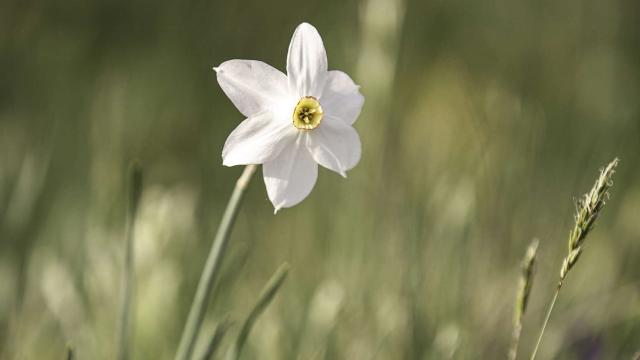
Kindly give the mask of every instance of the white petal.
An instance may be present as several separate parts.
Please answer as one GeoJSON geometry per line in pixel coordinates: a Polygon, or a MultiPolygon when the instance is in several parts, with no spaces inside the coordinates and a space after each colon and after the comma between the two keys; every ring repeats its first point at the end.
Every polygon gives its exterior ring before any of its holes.
{"type": "Polygon", "coordinates": [[[364,97],[359,93],[359,88],[347,74],[341,71],[329,71],[327,79],[320,102],[326,114],[338,118],[346,123],[351,125],[355,122],[361,111],[364,101],[364,97]]]}
{"type": "Polygon", "coordinates": [[[316,29],[311,25],[307,23],[302,23],[296,29],[291,40],[288,52],[287,63],[287,73],[289,81],[289,89],[299,97],[308,96],[312,96],[319,98],[325,81],[327,70],[327,55],[320,35],[316,29]]]}
{"type": "Polygon", "coordinates": [[[294,143],[283,150],[278,157],[263,164],[263,175],[268,195],[275,209],[275,212],[282,208],[292,207],[300,202],[309,195],[315,184],[318,172],[317,165],[303,144],[304,140],[304,133],[299,133],[298,137],[294,143]]]}
{"type": "Polygon", "coordinates": [[[252,60],[230,60],[213,69],[217,72],[217,79],[220,86],[241,113],[248,117],[256,114],[266,109],[272,108],[289,96],[287,76],[282,72],[263,62],[252,60]]]}
{"type": "Polygon", "coordinates": [[[245,120],[237,126],[227,139],[224,146],[222,154],[223,160],[223,165],[228,166],[255,164],[260,164],[278,156],[284,147],[294,142],[297,135],[297,131],[290,123],[282,121],[277,121],[271,111],[264,111],[256,115],[245,120]]]}
{"type": "Polygon", "coordinates": [[[361,155],[361,144],[359,136],[353,127],[337,119],[329,117],[323,121],[319,127],[307,133],[307,146],[314,160],[321,165],[346,177],[346,171],[351,169],[359,162],[361,155]]]}

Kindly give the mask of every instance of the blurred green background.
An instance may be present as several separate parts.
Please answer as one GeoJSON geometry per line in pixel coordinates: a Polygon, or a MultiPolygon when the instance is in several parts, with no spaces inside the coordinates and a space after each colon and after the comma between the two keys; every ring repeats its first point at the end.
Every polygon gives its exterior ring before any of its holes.
{"type": "Polygon", "coordinates": [[[219,88],[211,67],[232,58],[260,59],[284,71],[288,43],[296,25],[308,20],[323,36],[331,68],[351,73],[367,100],[356,125],[363,142],[363,158],[346,180],[324,169],[313,192],[302,204],[274,215],[259,172],[253,180],[225,257],[223,278],[217,284],[217,301],[210,307],[204,330],[225,316],[235,322],[223,345],[233,338],[264,283],[282,261],[292,264],[289,278],[253,331],[242,357],[249,359],[497,359],[506,357],[520,260],[533,236],[541,239],[538,273],[519,351],[524,359],[530,353],[554,289],[574,211],[574,199],[590,189],[599,169],[616,156],[622,158],[612,195],[576,269],[570,274],[543,342],[540,359],[629,359],[640,347],[640,44],[640,2],[628,0],[544,1],[480,0],[243,1],[53,0],[1,0],[0,5],[0,359],[61,359],[70,341],[81,359],[114,359],[123,262],[127,164],[138,158],[144,169],[144,189],[136,235],[137,290],[133,347],[135,359],[170,359],[174,354],[211,240],[240,168],[223,168],[220,154],[225,138],[243,118],[219,88]]]}

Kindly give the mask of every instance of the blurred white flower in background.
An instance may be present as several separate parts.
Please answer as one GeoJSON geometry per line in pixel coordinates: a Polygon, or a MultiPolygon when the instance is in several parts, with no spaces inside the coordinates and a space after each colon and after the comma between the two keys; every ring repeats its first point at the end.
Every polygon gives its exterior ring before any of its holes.
{"type": "Polygon", "coordinates": [[[220,86],[241,113],[248,117],[228,136],[222,153],[223,164],[227,166],[261,164],[268,195],[277,213],[279,209],[296,205],[309,195],[315,184],[319,164],[346,177],[346,172],[358,164],[361,153],[361,144],[358,134],[352,126],[360,113],[364,100],[357,86],[348,75],[340,71],[328,71],[326,52],[320,35],[312,25],[303,22],[295,30],[289,48],[287,59],[287,75],[263,62],[252,60],[228,60],[215,69],[220,86]]]}

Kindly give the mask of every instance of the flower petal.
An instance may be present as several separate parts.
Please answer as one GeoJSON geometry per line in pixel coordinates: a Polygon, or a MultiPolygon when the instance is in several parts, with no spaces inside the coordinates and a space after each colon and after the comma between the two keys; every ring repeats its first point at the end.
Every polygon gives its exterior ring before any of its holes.
{"type": "Polygon", "coordinates": [[[324,110],[327,115],[336,117],[350,125],[355,122],[361,111],[364,101],[364,97],[359,93],[359,88],[347,74],[341,71],[329,71],[328,75],[320,101],[324,110]]]}
{"type": "Polygon", "coordinates": [[[278,157],[263,164],[263,175],[268,195],[275,209],[275,212],[282,208],[291,207],[299,203],[309,195],[315,184],[318,172],[317,165],[303,144],[304,140],[304,133],[299,133],[297,140],[282,151],[278,157]]]}
{"type": "Polygon", "coordinates": [[[241,113],[248,117],[256,114],[263,110],[271,108],[285,99],[289,97],[287,76],[282,72],[263,62],[252,60],[230,60],[223,63],[218,67],[214,68],[217,74],[217,79],[220,86],[241,113]]]}
{"type": "Polygon", "coordinates": [[[354,128],[335,118],[328,118],[317,128],[307,134],[307,140],[306,144],[314,160],[321,165],[346,177],[346,171],[351,169],[359,162],[361,155],[361,144],[359,136],[354,128]]]}
{"type": "Polygon", "coordinates": [[[226,140],[222,153],[223,161],[223,165],[228,166],[255,164],[261,164],[272,159],[279,155],[283,148],[295,141],[297,131],[289,122],[277,121],[271,111],[263,111],[256,115],[248,118],[238,125],[226,140]]]}
{"type": "Polygon", "coordinates": [[[287,63],[287,73],[289,81],[289,88],[291,92],[295,92],[298,97],[309,96],[313,96],[317,98],[321,95],[322,88],[324,84],[327,71],[327,55],[320,35],[316,29],[311,25],[307,23],[302,23],[296,29],[291,40],[288,52],[287,63]]]}

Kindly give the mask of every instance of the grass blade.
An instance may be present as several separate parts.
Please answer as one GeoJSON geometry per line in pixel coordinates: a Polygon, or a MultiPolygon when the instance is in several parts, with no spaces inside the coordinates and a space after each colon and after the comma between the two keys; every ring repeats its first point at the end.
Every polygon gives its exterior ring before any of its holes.
{"type": "Polygon", "coordinates": [[[216,324],[210,336],[209,337],[209,341],[207,345],[202,354],[197,357],[197,359],[204,360],[210,360],[213,356],[221,343],[224,336],[231,325],[229,321],[225,319],[216,324]]]}
{"type": "Polygon", "coordinates": [[[234,360],[238,359],[250,332],[254,324],[270,303],[286,278],[290,267],[288,263],[282,263],[261,291],[257,302],[244,322],[237,338],[227,354],[227,360],[234,360]]]}
{"type": "Polygon", "coordinates": [[[509,353],[509,360],[515,360],[517,357],[517,353],[522,327],[522,320],[527,308],[529,298],[533,284],[537,251],[539,242],[536,238],[529,246],[522,262],[522,272],[519,281],[514,317],[514,327],[512,337],[512,341],[509,353]]]}
{"type": "Polygon", "coordinates": [[[66,347],[66,359],[68,360],[72,360],[75,358],[74,354],[74,350],[72,345],[69,342],[66,347]]]}
{"type": "Polygon", "coordinates": [[[118,340],[118,359],[125,360],[129,358],[129,349],[131,341],[131,305],[134,294],[135,280],[134,255],[134,227],[140,198],[142,191],[142,170],[139,163],[134,161],[129,167],[128,176],[129,180],[128,189],[128,202],[125,235],[124,276],[122,296],[123,297],[120,312],[118,340]]]}

